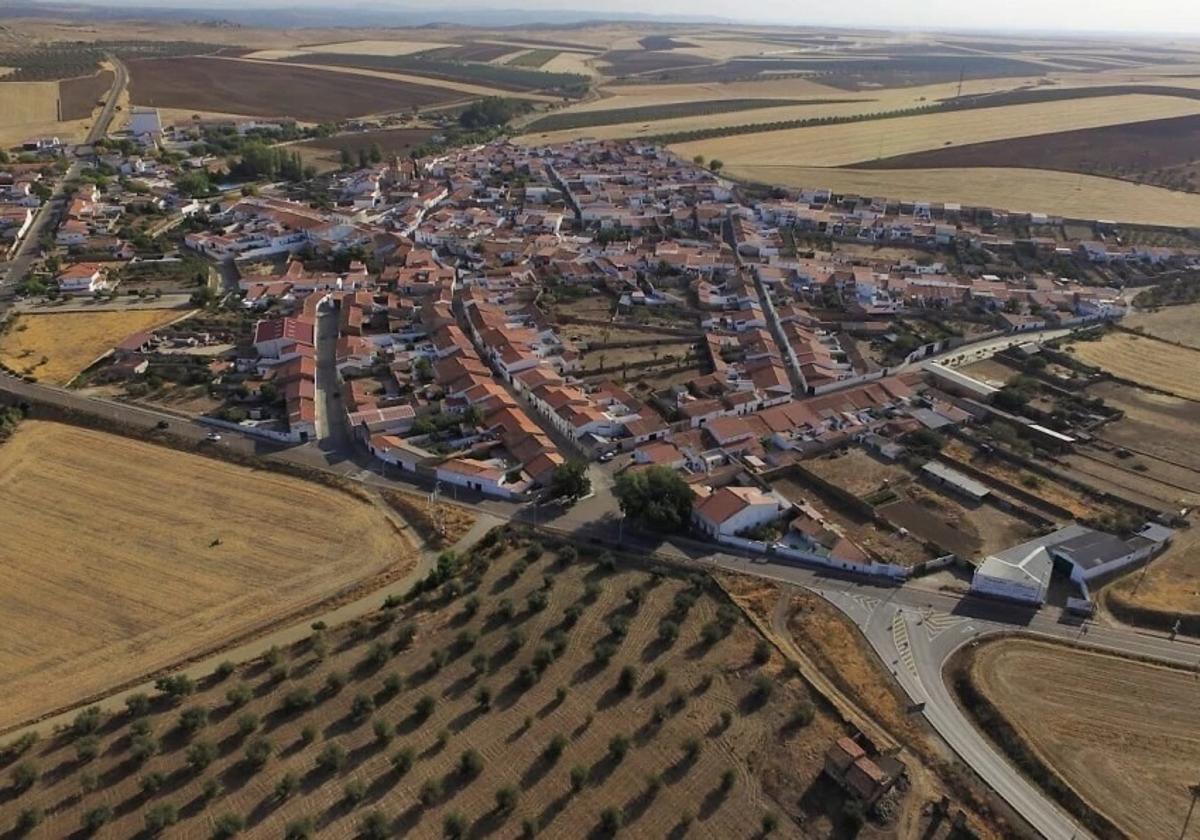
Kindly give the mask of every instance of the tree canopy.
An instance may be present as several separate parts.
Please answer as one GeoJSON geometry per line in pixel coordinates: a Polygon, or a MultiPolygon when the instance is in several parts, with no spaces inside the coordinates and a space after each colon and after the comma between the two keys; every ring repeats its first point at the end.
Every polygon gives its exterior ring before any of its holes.
{"type": "Polygon", "coordinates": [[[650,528],[663,531],[680,531],[687,527],[690,521],[693,503],[693,494],[691,488],[676,471],[667,467],[654,466],[642,471],[624,473],[618,477],[614,490],[622,511],[628,517],[650,528]]]}
{"type": "Polygon", "coordinates": [[[552,474],[550,486],[551,495],[556,498],[561,498],[568,502],[573,502],[587,495],[591,490],[591,482],[587,472],[587,464],[581,461],[571,461],[558,466],[552,474]]]}

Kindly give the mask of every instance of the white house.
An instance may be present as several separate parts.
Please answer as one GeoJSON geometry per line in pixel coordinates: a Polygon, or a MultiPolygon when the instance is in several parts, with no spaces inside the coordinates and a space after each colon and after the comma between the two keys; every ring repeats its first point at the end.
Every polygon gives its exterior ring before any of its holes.
{"type": "Polygon", "coordinates": [[[713,537],[726,536],[735,536],[744,531],[775,520],[785,511],[790,508],[790,504],[773,493],[766,493],[754,487],[722,487],[696,504],[693,511],[693,523],[699,530],[713,537]]]}
{"type": "Polygon", "coordinates": [[[70,266],[56,277],[56,282],[60,291],[74,293],[89,293],[105,287],[103,271],[100,265],[95,263],[79,263],[70,266]]]}

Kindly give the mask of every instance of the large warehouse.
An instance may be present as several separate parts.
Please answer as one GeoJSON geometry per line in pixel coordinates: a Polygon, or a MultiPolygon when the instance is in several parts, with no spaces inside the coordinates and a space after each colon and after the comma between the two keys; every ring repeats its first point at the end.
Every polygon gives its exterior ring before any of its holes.
{"type": "Polygon", "coordinates": [[[971,589],[978,594],[1031,603],[1044,603],[1056,562],[1081,589],[1084,597],[1088,598],[1088,586],[1092,581],[1150,557],[1171,540],[1174,531],[1149,522],[1134,535],[1126,539],[1075,523],[989,556],[978,566],[974,574],[971,589]]]}

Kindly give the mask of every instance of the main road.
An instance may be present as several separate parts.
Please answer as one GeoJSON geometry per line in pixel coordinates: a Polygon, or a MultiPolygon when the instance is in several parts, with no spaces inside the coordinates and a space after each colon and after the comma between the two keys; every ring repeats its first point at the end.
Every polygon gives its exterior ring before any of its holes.
{"type": "MultiPolygon", "coordinates": [[[[40,241],[43,234],[60,216],[66,204],[65,185],[79,174],[79,163],[72,148],[66,152],[70,164],[67,171],[48,200],[42,204],[12,258],[7,264],[0,279],[0,313],[5,307],[5,303],[11,292],[11,285],[20,281],[29,271],[40,250],[40,241]]],[[[91,144],[106,135],[113,119],[117,103],[128,82],[128,73],[124,64],[115,58],[111,58],[114,68],[114,80],[101,111],[85,137],[85,144],[91,144]]]]}

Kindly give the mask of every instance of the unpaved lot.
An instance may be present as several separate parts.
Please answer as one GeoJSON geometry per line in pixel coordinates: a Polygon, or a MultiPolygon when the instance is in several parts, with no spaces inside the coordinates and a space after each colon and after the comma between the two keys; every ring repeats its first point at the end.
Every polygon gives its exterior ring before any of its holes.
{"type": "MultiPolygon", "coordinates": [[[[614,808],[628,837],[743,837],[769,812],[780,818],[776,837],[831,836],[844,795],[819,780],[820,757],[842,727],[819,707],[801,724],[791,723],[798,709],[812,708],[801,680],[782,675],[783,659],[774,651],[762,665],[752,660],[757,633],[701,576],[692,581],[628,568],[607,572],[591,561],[566,561],[537,546],[497,547],[424,596],[312,638],[211,682],[178,703],[161,702],[140,719],[160,749],[140,762],[132,757],[130,715],[112,717],[99,728],[97,758],[80,764],[71,738],[46,738],[24,756],[41,777],[21,796],[0,802],[0,825],[11,825],[23,807],[43,807],[45,836],[70,836],[86,812],[106,802],[114,811],[105,836],[139,835],[151,810],[175,805],[179,821],[168,836],[208,838],[219,815],[236,814],[250,837],[282,837],[287,827],[307,819],[310,833],[288,836],[357,837],[372,813],[389,831],[369,836],[441,837],[446,819],[461,817],[463,837],[515,837],[527,820],[542,837],[593,837],[604,809],[614,808]],[[701,627],[716,620],[722,604],[730,618],[724,637],[710,645],[700,643],[701,627]],[[207,710],[190,732],[177,726],[185,709],[207,710]],[[679,629],[678,639],[659,643],[659,625],[670,618],[679,629]],[[84,771],[96,774],[99,789],[77,796],[84,771]],[[614,657],[605,665],[593,657],[599,644],[612,644],[614,657]],[[752,697],[760,673],[771,682],[769,697],[752,697]],[[250,744],[265,742],[262,765],[249,763],[250,744]],[[497,808],[496,791],[512,787],[510,807],[497,808]],[[628,692],[618,685],[623,667],[632,667],[628,692]],[[617,756],[609,747],[617,736],[627,739],[617,756]],[[689,832],[679,826],[685,813],[693,820],[689,832]],[[574,621],[563,621],[571,606],[579,611],[574,621]],[[544,592],[544,608],[529,599],[544,592]]],[[[869,825],[858,836],[864,840],[897,836],[869,825]]]]}
{"type": "Polygon", "coordinates": [[[184,317],[180,310],[129,310],[82,313],[19,315],[0,337],[0,361],[18,372],[27,372],[37,377],[40,382],[61,385],[67,383],[115,345],[137,332],[161,326],[184,317]]]}
{"type": "Polygon", "coordinates": [[[1178,840],[1192,798],[1188,786],[1196,781],[1195,769],[1200,760],[1200,709],[1196,674],[1137,662],[1117,657],[1022,639],[1007,639],[982,646],[977,652],[972,674],[978,687],[1043,759],[1087,801],[1115,822],[1132,838],[1178,840]]]}
{"type": "Polygon", "coordinates": [[[415,542],[402,536],[378,507],[334,489],[99,432],[52,423],[27,421],[0,451],[0,581],[0,728],[84,699],[265,626],[367,580],[415,561],[415,542]]]}

